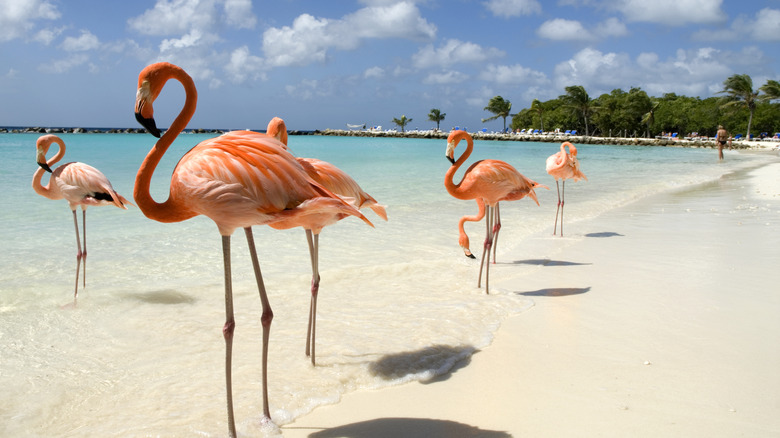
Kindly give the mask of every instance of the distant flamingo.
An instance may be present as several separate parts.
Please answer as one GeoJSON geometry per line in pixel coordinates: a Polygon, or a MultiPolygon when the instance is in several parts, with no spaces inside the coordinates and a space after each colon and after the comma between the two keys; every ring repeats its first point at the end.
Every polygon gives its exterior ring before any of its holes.
{"type": "Polygon", "coordinates": [[[527,178],[506,162],[495,160],[481,160],[474,163],[467,169],[460,183],[454,184],[453,179],[454,175],[471,154],[473,149],[473,138],[465,131],[458,130],[452,132],[448,138],[446,156],[452,164],[445,176],[445,186],[447,190],[453,197],[464,200],[475,199],[481,199],[486,205],[486,234],[480,268],[478,287],[481,287],[482,269],[485,264],[485,277],[486,293],[489,293],[489,266],[490,252],[494,239],[500,228],[500,220],[498,212],[498,201],[513,201],[529,196],[539,205],[534,189],[539,187],[548,188],[527,178]],[[454,157],[454,151],[458,144],[464,138],[467,142],[467,149],[456,161],[454,157]]]}
{"type": "Polygon", "coordinates": [[[86,210],[88,206],[113,205],[123,209],[127,209],[124,204],[132,204],[114,190],[105,175],[92,166],[78,162],[72,162],[61,165],[52,171],[51,167],[62,159],[66,150],[64,140],[54,135],[43,135],[37,141],[37,162],[40,167],[33,175],[32,186],[36,193],[53,200],[66,199],[72,211],[76,235],[77,249],[77,260],[74,301],[77,297],[79,281],[79,272],[83,262],[83,288],[86,284],[86,259],[87,255],[86,238],[86,210]],[[79,205],[82,209],[83,249],[79,236],[79,231],[76,210],[79,205]],[[56,143],[58,147],[58,153],[47,162],[46,155],[52,143],[56,143]],[[42,186],[41,181],[46,170],[52,174],[47,186],[42,186]]]}
{"type": "MultiPolygon", "coordinates": [[[[343,197],[355,207],[359,209],[369,207],[383,219],[387,221],[386,207],[380,204],[360,187],[357,182],[345,172],[330,163],[316,159],[297,157],[297,161],[301,164],[311,178],[336,194],[343,197]]],[[[344,217],[329,217],[321,214],[319,223],[303,223],[287,222],[271,224],[272,227],[281,229],[302,226],[305,230],[309,247],[313,273],[311,285],[311,296],[305,355],[311,357],[311,363],[315,365],[315,345],[317,300],[320,278],[318,268],[318,255],[319,249],[318,238],[322,228],[339,220],[344,217]]],[[[266,133],[287,146],[288,137],[285,122],[280,117],[274,117],[268,124],[266,133]]]]}
{"type": "Polygon", "coordinates": [[[575,146],[569,142],[565,142],[561,144],[561,150],[547,158],[546,163],[546,172],[556,179],[556,186],[558,193],[558,206],[556,210],[556,215],[554,229],[554,236],[557,230],[558,214],[560,210],[561,224],[561,236],[563,236],[563,214],[565,191],[565,179],[573,179],[575,182],[581,179],[587,180],[587,177],[581,172],[577,155],[577,150],[575,146]],[[563,180],[562,184],[563,188],[562,191],[557,183],[559,179],[563,180]],[[569,147],[569,153],[566,152],[566,147],[569,147]]]}
{"type": "Polygon", "coordinates": [[[236,436],[232,397],[232,341],[235,324],[233,308],[230,251],[230,237],[236,228],[244,228],[263,309],[261,320],[263,328],[262,360],[263,420],[270,422],[267,385],[267,366],[269,331],[273,316],[261,274],[251,227],[280,221],[303,220],[320,215],[354,215],[371,224],[359,211],[309,178],[304,170],[291,154],[276,140],[266,135],[249,131],[235,131],[201,142],[182,157],[172,173],[168,199],[160,204],[150,195],[150,184],[154,170],[173,141],[186,126],[196,110],[197,93],[193,80],[183,69],[168,63],[157,63],[144,68],[139,75],[135,108],[137,120],[152,134],[159,137],[160,133],[153,118],[153,103],[169,79],[175,79],[183,85],[186,96],[183,108],[170,127],[151,150],[140,167],[135,182],[134,197],[143,213],[151,219],[161,222],[178,222],[203,214],[215,222],[222,237],[225,289],[226,320],[223,330],[226,346],[225,368],[229,433],[232,438],[236,436]]]}

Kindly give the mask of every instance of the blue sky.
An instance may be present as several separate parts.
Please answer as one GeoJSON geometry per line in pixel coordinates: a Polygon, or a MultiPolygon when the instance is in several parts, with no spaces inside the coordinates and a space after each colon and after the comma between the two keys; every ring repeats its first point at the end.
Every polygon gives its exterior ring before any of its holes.
{"type": "MultiPolygon", "coordinates": [[[[428,112],[435,107],[447,114],[441,128],[501,129],[502,121],[480,122],[491,114],[483,110],[490,98],[499,94],[513,103],[513,112],[529,106],[533,99],[545,100],[560,96],[567,85],[583,85],[592,98],[616,88],[640,87],[654,97],[670,92],[690,96],[709,97],[721,90],[723,81],[732,74],[750,74],[757,89],[769,79],[780,80],[780,0],[756,1],[687,0],[561,0],[553,3],[534,0],[334,0],[289,0],[263,1],[235,0],[0,0],[0,126],[30,126],[136,127],[133,111],[138,72],[147,64],[163,60],[180,65],[194,77],[199,94],[198,111],[189,126],[208,128],[264,128],[271,116],[282,116],[290,129],[344,128],[346,123],[392,127],[392,118],[404,115],[413,119],[410,128],[429,129],[428,112]]],[[[168,126],[183,103],[183,88],[171,81],[155,105],[158,126],[168,126]]]]}

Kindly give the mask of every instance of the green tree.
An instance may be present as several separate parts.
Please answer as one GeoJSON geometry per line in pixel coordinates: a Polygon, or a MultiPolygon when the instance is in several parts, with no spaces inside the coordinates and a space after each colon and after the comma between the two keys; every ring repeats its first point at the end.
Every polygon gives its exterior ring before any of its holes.
{"type": "Polygon", "coordinates": [[[760,91],[764,93],[764,94],[760,96],[761,100],[766,101],[776,100],[780,99],[780,82],[773,80],[768,80],[766,84],[759,88],[760,91]]]}
{"type": "Polygon", "coordinates": [[[756,107],[758,92],[753,90],[753,85],[751,77],[747,74],[737,75],[731,76],[724,81],[724,89],[718,93],[728,94],[723,99],[722,108],[737,107],[744,107],[748,109],[749,113],[747,128],[747,138],[750,138],[750,134],[753,117],[756,107]]]}
{"type": "Polygon", "coordinates": [[[585,127],[585,135],[589,136],[589,120],[594,113],[598,110],[598,106],[594,102],[589,96],[584,87],[579,85],[577,86],[568,86],[565,88],[566,94],[559,97],[563,103],[564,106],[583,120],[585,127]]]}
{"type": "Polygon", "coordinates": [[[404,115],[402,115],[400,119],[398,118],[393,118],[393,123],[401,127],[403,134],[405,131],[405,126],[409,124],[412,120],[411,118],[408,118],[404,115]]]}
{"type": "Polygon", "coordinates": [[[644,114],[641,120],[642,124],[646,125],[647,129],[646,133],[646,137],[650,137],[651,128],[655,121],[655,112],[660,104],[660,102],[655,102],[648,112],[644,114]]]}
{"type": "Polygon", "coordinates": [[[503,126],[504,124],[503,132],[506,132],[506,118],[510,116],[510,113],[512,106],[511,102],[502,98],[499,94],[490,99],[488,105],[483,109],[494,114],[494,116],[485,119],[481,119],[483,123],[497,119],[500,117],[503,118],[503,126]]]}
{"type": "Polygon", "coordinates": [[[534,112],[539,116],[540,124],[540,130],[544,133],[544,126],[543,115],[546,109],[544,104],[537,99],[533,99],[530,109],[534,112]]]}
{"type": "Polygon", "coordinates": [[[447,113],[443,113],[438,109],[433,108],[435,109],[431,109],[428,115],[428,120],[435,122],[437,123],[436,127],[437,131],[439,130],[440,122],[444,120],[447,113]]]}

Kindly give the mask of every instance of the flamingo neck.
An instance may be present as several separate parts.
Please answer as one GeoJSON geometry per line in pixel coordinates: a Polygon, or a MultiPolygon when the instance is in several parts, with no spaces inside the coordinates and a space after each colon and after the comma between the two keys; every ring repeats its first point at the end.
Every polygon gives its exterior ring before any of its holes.
{"type": "MultiPolygon", "coordinates": [[[[51,178],[45,186],[41,184],[43,176],[46,172],[44,169],[39,167],[33,175],[32,186],[35,192],[50,199],[62,199],[62,195],[57,193],[51,189],[51,178]]],[[[42,143],[43,150],[44,158],[50,143],[56,143],[58,146],[58,152],[50,159],[45,162],[50,169],[65,156],[66,149],[65,144],[59,137],[53,136],[45,136],[38,140],[42,143]]]]}
{"type": "Polygon", "coordinates": [[[457,145],[461,139],[465,138],[467,142],[467,147],[463,154],[462,154],[448,170],[445,175],[445,186],[449,194],[458,199],[470,199],[473,197],[461,192],[460,188],[462,183],[465,178],[465,174],[459,183],[454,183],[454,178],[455,174],[466,160],[469,158],[473,150],[473,141],[467,133],[463,132],[456,135],[452,140],[457,145]]]}
{"type": "Polygon", "coordinates": [[[170,79],[176,79],[183,85],[186,96],[184,106],[174,121],[149,152],[139,168],[136,178],[134,189],[134,198],[137,205],[148,218],[162,222],[179,222],[197,215],[180,203],[169,193],[168,199],[162,203],[156,202],[151,195],[150,190],[152,176],[161,159],[175,139],[184,129],[194,114],[197,102],[197,91],[191,77],[178,67],[170,66],[160,71],[162,83],[170,79]]]}

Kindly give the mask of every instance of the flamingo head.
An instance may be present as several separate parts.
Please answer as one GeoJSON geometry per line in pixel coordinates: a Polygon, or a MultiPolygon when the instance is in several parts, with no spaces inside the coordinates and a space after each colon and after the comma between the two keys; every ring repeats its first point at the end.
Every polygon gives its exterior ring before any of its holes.
{"type": "Polygon", "coordinates": [[[561,146],[561,150],[565,152],[564,148],[568,146],[569,152],[569,153],[572,157],[576,157],[577,153],[577,148],[572,143],[568,142],[564,142],[561,146]]]}
{"type": "Polygon", "coordinates": [[[270,136],[275,138],[286,146],[288,142],[288,135],[286,125],[283,119],[278,117],[274,117],[269,123],[267,127],[266,133],[270,136]]]}
{"type": "Polygon", "coordinates": [[[54,135],[45,135],[38,138],[36,145],[36,160],[38,165],[45,170],[52,173],[52,171],[46,160],[46,155],[50,147],[51,143],[56,142],[61,145],[63,145],[62,140],[58,137],[54,135]]]}
{"type": "Polygon", "coordinates": [[[135,106],[135,112],[136,120],[153,135],[159,138],[162,132],[157,128],[153,117],[154,115],[153,103],[159,95],[166,81],[171,77],[177,74],[182,75],[186,75],[181,68],[169,63],[162,62],[149,65],[143,69],[139,75],[135,106]]]}
{"type": "Polygon", "coordinates": [[[453,130],[449,135],[447,141],[446,158],[454,165],[456,161],[454,157],[454,151],[457,145],[461,139],[467,137],[468,135],[465,131],[459,130],[453,130]]]}

